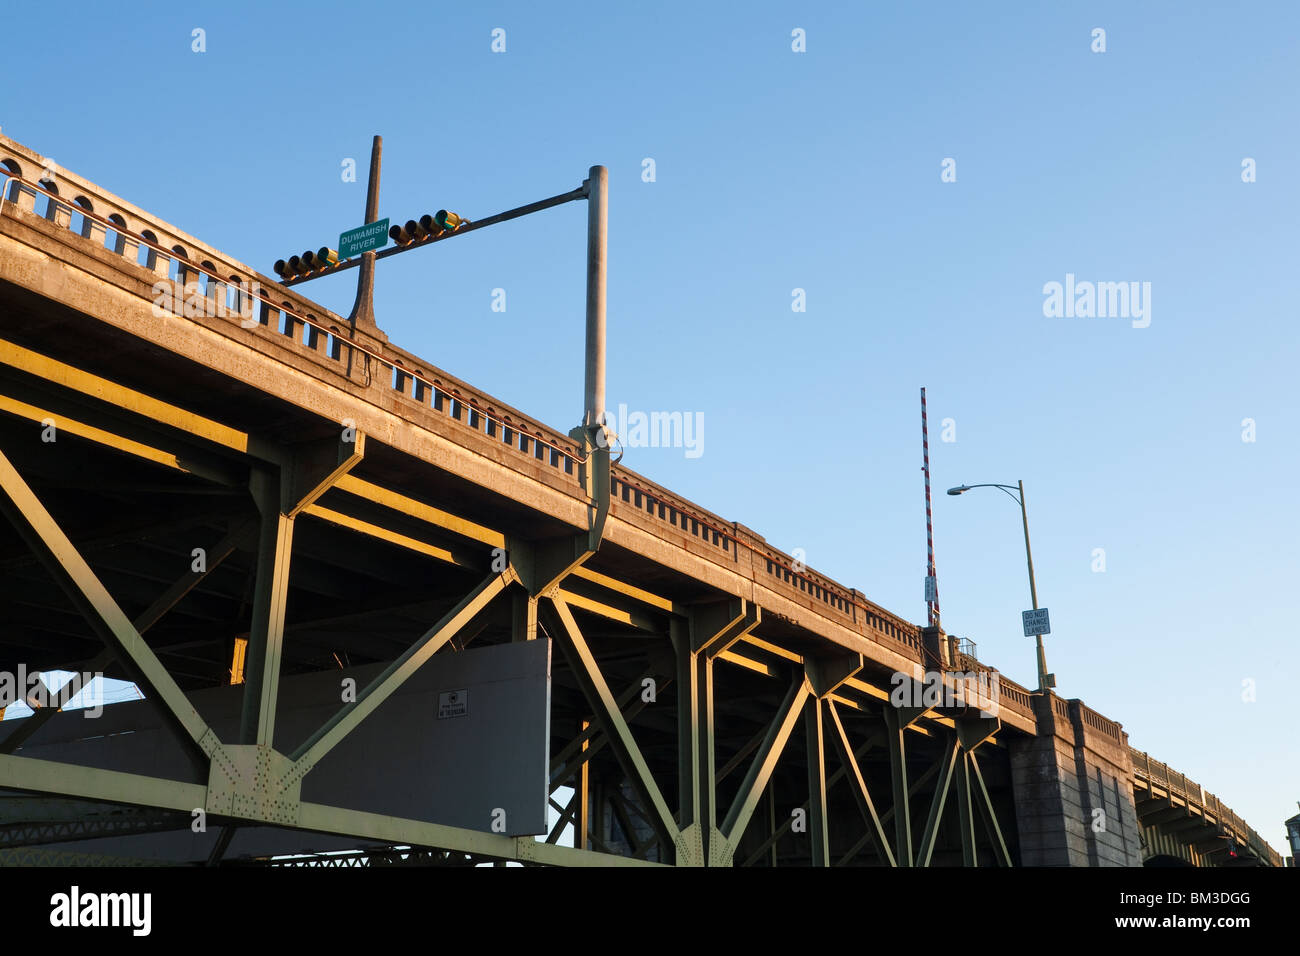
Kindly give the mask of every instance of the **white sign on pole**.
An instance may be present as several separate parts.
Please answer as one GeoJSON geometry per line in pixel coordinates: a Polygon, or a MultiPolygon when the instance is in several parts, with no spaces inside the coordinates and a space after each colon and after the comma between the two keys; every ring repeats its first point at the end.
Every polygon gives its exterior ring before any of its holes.
{"type": "Polygon", "coordinates": [[[1051,634],[1048,610],[1046,607],[1032,610],[1026,610],[1022,612],[1022,618],[1025,637],[1051,634]]]}
{"type": "Polygon", "coordinates": [[[927,575],[924,580],[924,599],[927,604],[933,604],[937,599],[937,589],[935,576],[931,575],[927,575]]]}

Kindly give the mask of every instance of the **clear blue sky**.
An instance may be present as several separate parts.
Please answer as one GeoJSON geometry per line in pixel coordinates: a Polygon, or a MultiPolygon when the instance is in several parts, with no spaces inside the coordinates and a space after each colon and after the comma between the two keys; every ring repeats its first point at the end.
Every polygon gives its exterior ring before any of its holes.
{"type": "MultiPolygon", "coordinates": [[[[940,597],[947,629],[978,642],[980,656],[1023,684],[1035,684],[1032,642],[1019,632],[1028,593],[1017,507],[991,488],[950,499],[941,489],[963,482],[1026,482],[1040,598],[1053,615],[1047,658],[1063,692],[1122,722],[1134,743],[1216,792],[1280,849],[1299,791],[1295,711],[1297,395],[1298,9],[1293,3],[816,4],[615,4],[545,9],[539,4],[223,4],[64,5],[57,40],[5,44],[2,131],[267,273],[274,259],[324,244],[361,221],[370,136],[386,140],[381,215],[403,220],[444,206],[475,218],[576,187],[596,162],[610,167],[609,394],[611,406],[702,413],[705,453],[689,460],[681,449],[631,449],[624,462],[787,550],[803,547],[810,565],[916,622],[923,618],[924,537],[918,387],[929,388],[940,597]],[[1043,285],[1078,280],[1151,282],[1150,327],[1136,330],[1126,318],[1045,318],[1043,285]],[[941,183],[941,161],[956,159],[957,182],[941,183]],[[806,289],[807,312],[791,312],[792,289],[806,289]],[[344,159],[357,160],[358,183],[342,182],[344,159]],[[206,30],[206,53],[192,53],[192,29],[206,30]],[[806,53],[791,51],[792,29],[806,30],[806,53]],[[1257,182],[1241,182],[1245,157],[1257,161],[1257,182]],[[1095,27],[1106,29],[1106,53],[1091,52],[1095,27]],[[956,442],[940,441],[942,419],[955,420],[956,442]],[[496,27],[506,30],[506,53],[489,49],[496,27]],[[641,181],[644,158],[656,160],[656,182],[641,181]],[[1242,442],[1244,418],[1256,421],[1256,442],[1242,442]],[[1093,572],[1093,549],[1105,549],[1106,571],[1093,572]]],[[[559,428],[581,415],[585,207],[575,204],[381,263],[376,312],[393,341],[559,428]],[[507,312],[491,312],[492,289],[506,289],[507,312]]],[[[305,287],[324,304],[346,314],[352,298],[352,273],[305,287]]]]}

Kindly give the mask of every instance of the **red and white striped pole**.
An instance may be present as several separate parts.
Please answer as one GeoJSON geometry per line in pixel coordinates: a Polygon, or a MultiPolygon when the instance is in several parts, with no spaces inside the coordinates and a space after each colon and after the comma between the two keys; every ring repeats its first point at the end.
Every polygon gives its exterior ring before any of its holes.
{"type": "Polygon", "coordinates": [[[927,599],[928,621],[929,626],[934,627],[939,625],[940,617],[934,554],[932,513],[928,445],[928,427],[926,403],[926,389],[921,387],[922,428],[923,432],[923,469],[925,485],[925,506],[927,530],[927,577],[933,581],[927,599]]]}

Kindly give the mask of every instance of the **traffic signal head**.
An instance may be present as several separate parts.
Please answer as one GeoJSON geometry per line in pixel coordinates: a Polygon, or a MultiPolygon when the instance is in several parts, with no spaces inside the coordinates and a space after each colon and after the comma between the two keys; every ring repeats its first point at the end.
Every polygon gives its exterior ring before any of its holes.
{"type": "Polygon", "coordinates": [[[389,233],[390,237],[399,245],[407,245],[412,243],[422,236],[417,233],[418,228],[418,224],[413,221],[409,221],[404,225],[394,225],[390,228],[389,233]]]}
{"type": "Polygon", "coordinates": [[[277,260],[273,267],[276,274],[286,281],[301,276],[329,268],[338,263],[338,256],[336,251],[327,247],[323,247],[315,252],[307,250],[300,256],[293,256],[286,260],[277,260]]]}
{"type": "Polygon", "coordinates": [[[440,228],[447,231],[454,231],[462,225],[466,221],[456,214],[448,211],[444,209],[437,212],[434,217],[435,224],[440,228]]]}
{"type": "Polygon", "coordinates": [[[445,210],[439,210],[435,215],[424,215],[418,220],[409,220],[403,225],[393,225],[388,232],[390,236],[398,245],[407,245],[439,237],[446,232],[452,232],[469,222],[456,214],[445,210]]]}

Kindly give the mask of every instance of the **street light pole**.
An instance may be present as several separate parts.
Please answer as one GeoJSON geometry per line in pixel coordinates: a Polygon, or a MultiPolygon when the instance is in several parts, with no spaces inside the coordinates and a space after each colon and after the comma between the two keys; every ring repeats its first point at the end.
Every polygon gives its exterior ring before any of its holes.
{"type": "MultiPolygon", "coordinates": [[[[952,496],[957,496],[973,488],[982,487],[994,487],[1002,490],[1015,500],[1021,507],[1032,607],[1035,611],[1039,609],[1028,525],[1025,495],[1022,480],[1018,480],[1017,486],[994,484],[963,485],[949,489],[947,493],[952,496]]],[[[1045,692],[1054,682],[1054,678],[1047,672],[1043,634],[1036,635],[1037,653],[1038,691],[1045,692]]]]}
{"type": "MultiPolygon", "coordinates": [[[[1023,480],[1018,480],[1019,500],[1021,507],[1029,578],[1031,593],[1032,609],[1038,610],[1038,603],[1027,517],[1027,509],[1023,485],[1023,480]]],[[[1046,666],[1043,636],[1039,633],[1036,637],[1037,647],[1037,664],[1040,692],[1048,687],[1048,674],[1046,666]]]]}

